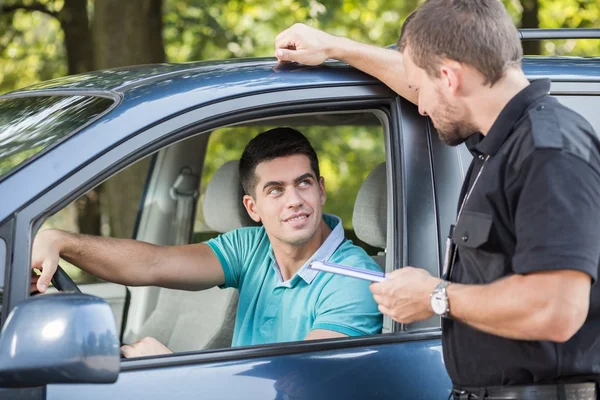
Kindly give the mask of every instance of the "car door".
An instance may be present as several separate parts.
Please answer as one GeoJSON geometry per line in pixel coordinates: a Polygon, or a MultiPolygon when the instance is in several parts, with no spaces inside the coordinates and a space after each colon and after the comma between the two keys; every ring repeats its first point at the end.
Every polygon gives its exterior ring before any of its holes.
{"type": "MultiPolygon", "coordinates": [[[[365,337],[334,339],[192,352],[122,361],[118,382],[108,385],[47,385],[46,392],[47,399],[164,398],[276,398],[314,399],[318,398],[440,398],[449,394],[450,383],[443,365],[440,337],[439,320],[433,319],[407,328],[390,323],[390,333],[365,337]]],[[[291,90],[266,93],[218,102],[180,115],[151,127],[120,144],[74,173],[17,213],[15,223],[13,268],[21,278],[11,277],[12,284],[27,276],[32,229],[47,212],[88,189],[108,174],[187,136],[236,122],[290,113],[325,110],[374,109],[384,115],[387,134],[389,185],[390,213],[388,260],[388,268],[395,269],[407,265],[426,265],[436,274],[439,260],[433,184],[430,157],[430,143],[425,120],[419,116],[415,107],[400,100],[386,88],[376,85],[356,85],[352,86],[291,90]]]]}

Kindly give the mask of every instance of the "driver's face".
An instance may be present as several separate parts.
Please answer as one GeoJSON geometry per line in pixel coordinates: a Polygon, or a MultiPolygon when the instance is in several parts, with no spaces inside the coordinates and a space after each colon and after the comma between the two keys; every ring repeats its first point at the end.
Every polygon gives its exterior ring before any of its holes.
{"type": "MultiPolygon", "coordinates": [[[[309,158],[304,155],[292,155],[260,163],[256,168],[255,173],[258,182],[255,188],[252,209],[248,211],[253,219],[262,222],[272,243],[276,241],[292,246],[299,246],[312,239],[322,220],[322,207],[326,200],[324,180],[315,176],[315,172],[311,168],[309,158]]],[[[250,196],[245,196],[245,203],[248,207],[246,199],[250,196]]]]}

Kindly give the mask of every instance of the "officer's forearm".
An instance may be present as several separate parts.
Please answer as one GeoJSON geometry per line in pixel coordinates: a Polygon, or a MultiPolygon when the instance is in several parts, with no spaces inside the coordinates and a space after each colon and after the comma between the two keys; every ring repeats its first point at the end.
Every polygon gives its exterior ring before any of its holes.
{"type": "Polygon", "coordinates": [[[589,306],[590,278],[584,273],[577,271],[559,270],[525,275],[514,275],[486,285],[471,285],[451,284],[448,288],[448,293],[452,318],[462,321],[479,330],[499,336],[515,339],[528,340],[544,340],[563,342],[571,338],[581,326],[587,316],[589,306]]]}
{"type": "Polygon", "coordinates": [[[403,64],[402,54],[398,51],[370,45],[353,41],[346,38],[340,37],[336,39],[336,46],[331,49],[331,57],[343,61],[368,74],[377,78],[401,96],[413,103],[417,105],[418,99],[417,91],[409,87],[403,64]]]}

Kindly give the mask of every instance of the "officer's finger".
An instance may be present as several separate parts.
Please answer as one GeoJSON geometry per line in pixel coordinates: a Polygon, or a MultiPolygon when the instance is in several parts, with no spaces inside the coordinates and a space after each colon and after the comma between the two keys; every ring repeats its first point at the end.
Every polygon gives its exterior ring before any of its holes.
{"type": "Polygon", "coordinates": [[[300,62],[302,59],[307,53],[307,51],[303,50],[278,49],[276,52],[276,56],[279,61],[298,62],[300,62]]]}
{"type": "Polygon", "coordinates": [[[389,316],[393,319],[396,320],[396,319],[393,314],[393,311],[387,307],[383,306],[384,305],[379,305],[378,308],[381,313],[385,315],[389,316]]]}
{"type": "Polygon", "coordinates": [[[46,291],[51,282],[53,276],[56,269],[54,264],[56,263],[51,259],[46,259],[42,264],[42,269],[41,274],[37,282],[37,287],[40,292],[43,293],[46,291]]]}
{"type": "Polygon", "coordinates": [[[299,41],[297,35],[291,32],[287,32],[282,34],[276,39],[275,44],[276,49],[296,49],[299,41]]]}
{"type": "Polygon", "coordinates": [[[385,287],[382,282],[375,282],[371,284],[370,284],[369,288],[373,295],[382,295],[385,287]]]}
{"type": "Polygon", "coordinates": [[[386,281],[373,283],[370,285],[370,289],[372,293],[377,295],[384,296],[388,297],[392,295],[394,291],[393,288],[398,284],[388,279],[386,281]]]}
{"type": "Polygon", "coordinates": [[[381,296],[377,295],[373,295],[373,297],[377,304],[389,307],[391,304],[390,300],[386,297],[381,296]]]}
{"type": "Polygon", "coordinates": [[[292,27],[284,30],[277,35],[275,39],[276,46],[279,47],[280,42],[284,41],[286,37],[290,35],[292,27]]]}
{"type": "Polygon", "coordinates": [[[386,274],[386,279],[390,280],[394,280],[399,278],[408,273],[411,271],[412,267],[407,266],[402,268],[398,269],[386,274]]]}

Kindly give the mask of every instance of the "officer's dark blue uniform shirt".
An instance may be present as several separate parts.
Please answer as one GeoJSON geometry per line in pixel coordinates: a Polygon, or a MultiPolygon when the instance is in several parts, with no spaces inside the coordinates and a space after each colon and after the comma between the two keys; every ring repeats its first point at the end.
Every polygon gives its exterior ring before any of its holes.
{"type": "Polygon", "coordinates": [[[443,343],[445,364],[454,385],[477,387],[555,382],[568,376],[600,374],[600,288],[595,282],[598,276],[600,259],[600,143],[590,124],[582,117],[549,96],[550,80],[534,81],[507,104],[485,137],[479,134],[468,139],[467,144],[474,157],[462,189],[460,205],[484,163],[484,168],[464,208],[453,234],[458,253],[449,280],[465,284],[486,284],[514,274],[524,274],[561,269],[581,270],[591,277],[593,284],[588,318],[581,329],[566,343],[513,340],[481,332],[457,320],[443,319],[443,343]]]}

